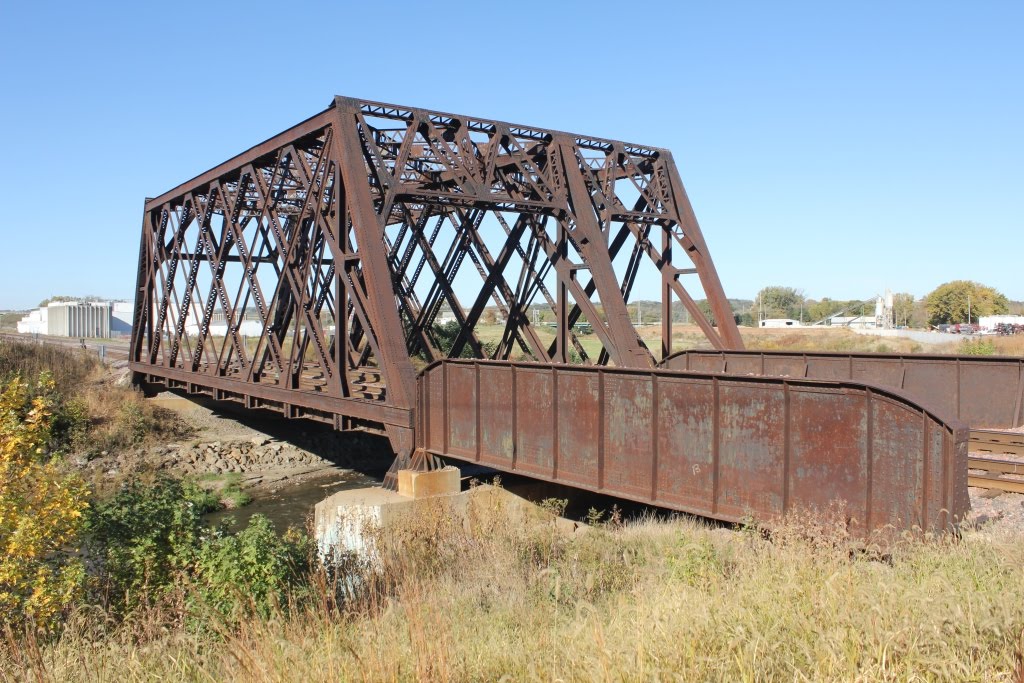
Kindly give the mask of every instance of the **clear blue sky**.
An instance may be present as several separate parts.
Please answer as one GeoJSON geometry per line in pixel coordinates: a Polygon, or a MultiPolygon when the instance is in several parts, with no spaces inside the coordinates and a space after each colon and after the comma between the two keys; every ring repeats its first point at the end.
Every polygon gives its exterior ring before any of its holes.
{"type": "Polygon", "coordinates": [[[1024,299],[1024,2],[724,2],[294,3],[274,2],[72,3],[0,1],[0,122],[6,154],[0,170],[0,308],[25,308],[55,293],[132,296],[143,201],[326,107],[335,94],[421,106],[671,148],[729,297],[750,298],[765,284],[803,288],[808,297],[862,298],[889,288],[921,295],[949,279],[974,279],[997,287],[1012,299],[1024,299]]]}

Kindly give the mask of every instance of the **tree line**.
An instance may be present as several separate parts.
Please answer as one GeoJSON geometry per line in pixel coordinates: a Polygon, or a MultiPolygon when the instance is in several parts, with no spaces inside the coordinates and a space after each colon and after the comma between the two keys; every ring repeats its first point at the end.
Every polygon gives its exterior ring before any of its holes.
{"type": "MultiPolygon", "coordinates": [[[[979,317],[1010,313],[1024,313],[1024,303],[1011,301],[995,288],[974,281],[956,280],[940,285],[923,297],[917,298],[911,293],[901,292],[893,294],[893,310],[896,326],[925,327],[948,323],[978,322],[979,317]]],[[[824,297],[817,299],[805,297],[801,289],[787,286],[771,285],[761,289],[753,299],[728,299],[738,325],[757,326],[760,319],[787,318],[810,324],[821,323],[834,316],[875,316],[876,296],[861,300],[824,297]]],[[[630,319],[637,323],[653,324],[661,321],[661,302],[650,300],[639,300],[628,303],[627,309],[630,319]]],[[[550,323],[556,320],[553,310],[543,304],[533,304],[526,313],[531,322],[550,323]]],[[[678,300],[672,303],[672,321],[685,324],[691,322],[691,315],[678,300]]],[[[496,324],[504,321],[495,307],[487,307],[479,321],[484,324],[496,324]]],[[[716,322],[707,299],[700,299],[695,303],[712,323],[716,322]]],[[[594,306],[602,321],[606,320],[601,302],[595,302],[594,306]]],[[[581,315],[577,321],[584,324],[591,322],[581,315]]]]}
{"type": "MultiPolygon", "coordinates": [[[[902,292],[893,294],[893,311],[896,324],[921,327],[950,323],[977,323],[980,317],[1010,313],[1011,307],[1020,312],[1021,304],[1013,305],[1006,296],[994,288],[974,281],[956,280],[940,285],[919,300],[913,294],[902,292]]],[[[873,297],[862,301],[832,299],[825,296],[819,300],[805,298],[799,289],[783,286],[768,286],[759,291],[749,310],[735,311],[739,324],[755,324],[759,318],[790,318],[813,324],[835,316],[874,316],[877,298],[873,297]]]]}

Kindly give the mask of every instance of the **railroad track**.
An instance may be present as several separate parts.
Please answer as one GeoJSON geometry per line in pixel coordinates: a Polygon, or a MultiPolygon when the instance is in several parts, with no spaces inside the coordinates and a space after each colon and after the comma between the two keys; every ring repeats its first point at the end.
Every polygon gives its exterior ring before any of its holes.
{"type": "Polygon", "coordinates": [[[1019,433],[991,430],[973,429],[970,433],[970,451],[996,455],[1007,455],[1024,456],[1024,433],[1019,433]]]}
{"type": "MultiPolygon", "coordinates": [[[[24,343],[41,343],[54,346],[58,346],[74,350],[84,348],[80,339],[73,338],[7,333],[0,333],[0,340],[24,343]]],[[[129,351],[127,342],[120,342],[113,340],[92,340],[85,342],[84,349],[95,353],[107,361],[128,359],[129,351]]]]}
{"type": "Polygon", "coordinates": [[[1016,493],[1024,493],[1024,480],[1006,478],[1005,475],[1024,475],[1024,462],[989,456],[1008,455],[1024,457],[1024,434],[1000,431],[975,429],[971,430],[969,447],[970,453],[981,454],[968,457],[968,485],[983,488],[1016,493]]]}

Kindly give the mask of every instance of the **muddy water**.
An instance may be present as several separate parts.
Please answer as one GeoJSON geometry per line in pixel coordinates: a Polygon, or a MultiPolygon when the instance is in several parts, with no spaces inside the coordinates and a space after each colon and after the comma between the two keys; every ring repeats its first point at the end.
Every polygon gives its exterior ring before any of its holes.
{"type": "Polygon", "coordinates": [[[245,527],[253,514],[263,514],[271,520],[279,533],[291,526],[307,529],[311,521],[315,505],[325,498],[339,491],[356,488],[380,486],[379,480],[358,472],[339,468],[335,470],[309,477],[297,482],[282,481],[271,490],[259,489],[248,491],[254,497],[251,503],[239,509],[218,511],[205,515],[207,523],[213,525],[232,519],[229,528],[237,530],[245,527]]]}

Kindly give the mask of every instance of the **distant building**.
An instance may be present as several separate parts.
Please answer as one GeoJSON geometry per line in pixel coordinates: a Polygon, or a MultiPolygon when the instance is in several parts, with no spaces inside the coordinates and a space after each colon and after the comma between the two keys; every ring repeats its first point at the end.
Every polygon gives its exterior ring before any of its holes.
{"type": "Polygon", "coordinates": [[[119,301],[121,302],[113,302],[111,314],[111,336],[115,336],[130,335],[132,330],[134,313],[134,307],[132,302],[119,301]]]}
{"type": "Polygon", "coordinates": [[[48,334],[48,308],[44,307],[29,312],[16,325],[18,333],[23,334],[48,334]]]}
{"type": "MultiPolygon", "coordinates": [[[[443,303],[438,309],[437,315],[434,320],[434,324],[443,325],[453,322],[457,322],[458,319],[453,310],[447,303],[443,303]]],[[[462,315],[465,316],[465,311],[461,311],[462,315]]]]}
{"type": "MultiPolygon", "coordinates": [[[[243,313],[241,322],[236,319],[238,333],[243,337],[255,336],[260,337],[263,331],[264,324],[260,321],[257,310],[249,308],[243,313]]],[[[225,314],[221,312],[214,312],[211,317],[209,324],[208,335],[216,337],[226,337],[229,333],[229,327],[225,314]]],[[[193,315],[189,316],[185,325],[185,332],[190,335],[198,335],[201,327],[201,318],[198,313],[194,311],[193,315]]]]}
{"type": "Polygon", "coordinates": [[[760,321],[760,328],[775,328],[798,327],[802,327],[802,323],[793,319],[764,319],[760,321]]]}
{"type": "Polygon", "coordinates": [[[107,338],[131,334],[133,307],[130,302],[95,302],[61,301],[31,311],[16,324],[18,332],[24,334],[42,334],[54,336],[89,338],[107,338]]]}

